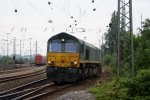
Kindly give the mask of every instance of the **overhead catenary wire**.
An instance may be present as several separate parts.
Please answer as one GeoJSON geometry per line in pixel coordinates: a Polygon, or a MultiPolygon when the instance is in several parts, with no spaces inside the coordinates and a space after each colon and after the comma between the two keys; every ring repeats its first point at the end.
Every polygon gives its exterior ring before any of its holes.
{"type": "MultiPolygon", "coordinates": [[[[93,13],[92,13],[94,9],[95,12],[99,6],[100,8],[100,4],[101,6],[104,2],[104,0],[103,0],[99,3],[95,3],[95,2],[94,0],[93,4],[94,2],[94,5],[92,4],[89,4],[83,11],[77,2],[74,3],[78,6],[80,14],[78,19],[78,23],[82,24],[81,23],[93,22],[93,20],[96,20],[101,18],[101,16],[96,17],[98,18],[89,19],[89,16],[92,15],[93,17],[93,13]],[[86,13],[88,10],[89,12],[89,13],[87,16],[86,13]],[[93,6],[93,9],[91,7],[89,6],[93,6]],[[95,4],[98,6],[96,6],[94,7],[95,4]],[[91,13],[91,11],[92,11],[92,12],[91,13]],[[85,15],[86,15],[86,16],[85,17],[85,15]]],[[[91,2],[92,3],[92,0],[91,2]]],[[[106,16],[106,15],[105,14],[105,16],[106,16]]]]}
{"type": "Polygon", "coordinates": [[[47,18],[42,14],[43,13],[39,11],[32,3],[27,0],[24,0],[36,11],[42,18],[47,20],[47,18]]]}
{"type": "Polygon", "coordinates": [[[49,14],[49,17],[47,21],[48,25],[44,28],[44,32],[48,31],[49,27],[53,28],[54,26],[55,20],[54,22],[53,14],[54,14],[53,10],[54,10],[52,1],[46,0],[48,6],[47,6],[50,11],[51,12],[47,14],[49,14]]]}
{"type": "MultiPolygon", "coordinates": [[[[41,29],[40,32],[42,29],[42,33],[45,29],[45,32],[49,32],[49,28],[52,28],[52,31],[54,31],[57,29],[55,25],[56,25],[60,26],[56,23],[55,24],[56,17],[55,19],[53,15],[62,15],[63,17],[65,16],[67,21],[68,21],[69,24],[67,25],[65,22],[65,26],[69,27],[70,24],[72,29],[73,26],[73,28],[77,27],[81,28],[84,26],[82,25],[80,25],[80,20],[81,20],[82,24],[91,24],[87,22],[91,22],[93,23],[97,20],[101,18],[101,16],[97,17],[97,16],[92,17],[93,15],[92,8],[95,8],[97,14],[97,6],[99,7],[101,7],[97,5],[103,5],[99,3],[102,2],[104,2],[104,0],[97,3],[97,1],[96,0],[92,3],[92,1],[93,0],[89,1],[91,2],[91,4],[85,5],[87,8],[87,16],[83,16],[85,15],[83,13],[85,9],[80,6],[76,5],[74,5],[79,7],[75,10],[78,10],[80,16],[78,17],[75,16],[71,14],[70,5],[71,7],[73,3],[74,4],[78,1],[64,0],[57,1],[55,0],[47,0],[46,4],[45,5],[47,4],[47,7],[50,8],[51,11],[48,11],[47,14],[49,15],[44,15],[44,12],[40,11],[43,9],[39,9],[37,5],[34,2],[40,3],[35,0],[35,2],[31,1],[29,0],[23,0],[26,1],[25,4],[27,3],[27,4],[26,8],[32,7],[33,8],[29,8],[32,10],[32,9],[37,12],[40,16],[37,16],[43,18],[43,20],[40,19],[38,22],[41,21],[46,20],[48,23],[43,26],[39,25],[40,26],[33,26],[35,24],[31,24],[31,26],[25,25],[23,24],[25,23],[20,23],[20,26],[16,26],[16,24],[12,25],[10,29],[16,32],[21,33],[28,31],[28,33],[32,32],[32,34],[36,34],[32,31],[38,30],[36,29],[41,29]],[[52,20],[52,23],[47,21],[52,20]],[[50,5],[47,3],[50,2],[50,5]],[[68,20],[71,20],[70,23],[68,20]],[[96,2],[96,6],[94,6],[95,4],[96,2]],[[83,18],[80,19],[80,17],[81,17],[83,18]],[[48,16],[51,15],[51,17],[48,16]],[[73,16],[73,18],[70,17],[73,16]],[[72,3],[69,2],[71,1],[72,3]],[[92,7],[90,6],[93,5],[92,7]],[[55,27],[55,30],[54,29],[55,27]]],[[[19,20],[23,21],[24,20],[23,18],[21,19],[20,13],[21,7],[18,7],[17,0],[12,0],[15,1],[16,1],[14,7],[16,10],[17,8],[17,17],[19,14],[19,20]]],[[[16,14],[14,11],[14,9],[13,8],[13,13],[16,14]]],[[[84,27],[86,30],[87,32],[88,30],[88,29],[84,27]]],[[[45,9],[44,7],[43,11],[45,9]]],[[[28,21],[27,25],[29,23],[28,21]]],[[[44,24],[43,22],[42,25],[44,24]]],[[[24,13],[23,11],[22,13],[24,13]]],[[[60,20],[59,18],[58,20],[60,20]]]]}
{"type": "MultiPolygon", "coordinates": [[[[13,0],[14,12],[17,17],[16,17],[18,22],[18,26],[22,26],[22,22],[23,23],[21,18],[20,17],[21,14],[18,13],[18,6],[17,8],[15,0],[13,0]]],[[[11,31],[12,33],[16,27],[14,25],[11,31]]],[[[23,28],[20,28],[20,32],[22,32],[23,28]]],[[[21,12],[20,10],[19,12],[21,12]]],[[[17,26],[17,25],[16,24],[16,26],[17,26]]]]}
{"type": "MultiPolygon", "coordinates": [[[[27,0],[24,1],[33,8],[43,19],[44,20],[48,22],[48,18],[45,16],[44,15],[42,12],[38,10],[36,6],[33,6],[35,5],[31,2],[27,0]]],[[[25,29],[24,27],[24,32],[28,31],[27,30],[27,26],[25,29]]],[[[31,28],[30,25],[29,27],[31,28]]]]}

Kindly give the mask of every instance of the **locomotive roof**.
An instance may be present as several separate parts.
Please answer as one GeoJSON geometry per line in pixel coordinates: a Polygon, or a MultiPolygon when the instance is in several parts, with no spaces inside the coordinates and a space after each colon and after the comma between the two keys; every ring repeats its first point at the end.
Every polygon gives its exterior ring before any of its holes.
{"type": "Polygon", "coordinates": [[[97,49],[100,49],[98,48],[92,44],[86,42],[76,37],[64,32],[62,32],[60,33],[55,35],[51,37],[48,41],[48,42],[55,39],[63,39],[61,38],[66,39],[72,39],[78,41],[79,43],[84,44],[90,47],[97,49]]]}

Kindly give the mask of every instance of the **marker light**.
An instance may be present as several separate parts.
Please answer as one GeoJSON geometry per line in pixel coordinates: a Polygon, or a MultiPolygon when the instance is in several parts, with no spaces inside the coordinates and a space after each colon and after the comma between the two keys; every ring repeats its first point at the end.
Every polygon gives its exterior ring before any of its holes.
{"type": "Polygon", "coordinates": [[[62,43],[63,42],[66,40],[62,39],[62,43]]]}

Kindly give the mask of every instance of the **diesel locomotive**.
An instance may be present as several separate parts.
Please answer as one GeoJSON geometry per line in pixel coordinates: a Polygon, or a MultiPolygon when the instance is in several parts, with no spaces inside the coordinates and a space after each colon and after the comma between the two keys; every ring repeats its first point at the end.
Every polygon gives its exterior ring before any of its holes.
{"type": "Polygon", "coordinates": [[[100,74],[101,72],[100,53],[100,49],[99,49],[93,45],[88,43],[69,34],[64,32],[62,32],[58,34],[53,36],[48,40],[47,45],[47,68],[46,66],[47,77],[52,81],[56,83],[63,82],[74,82],[85,79],[85,78],[90,77],[96,76],[100,74]]]}

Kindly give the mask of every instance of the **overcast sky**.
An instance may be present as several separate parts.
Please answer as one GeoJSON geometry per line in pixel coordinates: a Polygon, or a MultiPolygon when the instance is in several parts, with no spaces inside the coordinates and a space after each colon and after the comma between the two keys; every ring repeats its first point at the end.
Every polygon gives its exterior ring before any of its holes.
{"type": "MultiPolygon", "coordinates": [[[[22,42],[22,55],[29,54],[30,48],[29,43],[29,38],[32,38],[31,42],[32,44],[32,54],[36,53],[35,52],[35,41],[38,41],[38,53],[40,53],[44,55],[46,54],[46,45],[47,41],[51,36],[61,32],[67,32],[77,37],[93,44],[97,46],[98,48],[99,44],[99,40],[101,41],[102,34],[107,31],[107,27],[110,21],[111,15],[114,10],[117,10],[117,1],[119,0],[95,0],[92,4],[92,0],[0,0],[0,54],[2,54],[6,55],[6,43],[7,37],[6,33],[11,33],[8,35],[9,45],[9,50],[10,50],[9,54],[13,54],[13,39],[15,36],[17,40],[16,43],[16,47],[17,47],[16,51],[19,55],[20,49],[19,41],[21,40],[22,42]],[[84,28],[86,32],[81,32],[83,31],[84,28]]],[[[146,18],[150,18],[150,11],[149,13],[150,5],[150,0],[132,0],[133,2],[133,19],[134,33],[138,33],[137,28],[140,27],[141,17],[141,13],[143,17],[143,21],[146,18]]]]}

